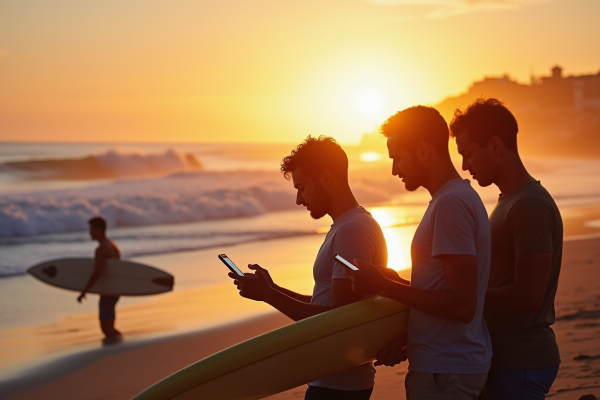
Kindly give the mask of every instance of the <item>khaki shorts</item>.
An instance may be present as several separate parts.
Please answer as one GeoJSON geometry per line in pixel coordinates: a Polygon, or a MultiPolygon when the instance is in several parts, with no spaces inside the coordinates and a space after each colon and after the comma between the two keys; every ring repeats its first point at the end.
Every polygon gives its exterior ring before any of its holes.
{"type": "Polygon", "coordinates": [[[487,373],[481,374],[438,374],[409,371],[405,379],[406,396],[407,400],[477,400],[485,385],[487,377],[487,373]]]}

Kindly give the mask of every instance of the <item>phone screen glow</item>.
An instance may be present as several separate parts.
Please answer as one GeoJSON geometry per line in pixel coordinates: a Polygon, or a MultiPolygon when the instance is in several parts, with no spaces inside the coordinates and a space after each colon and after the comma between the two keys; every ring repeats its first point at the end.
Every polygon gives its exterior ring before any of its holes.
{"type": "Polygon", "coordinates": [[[335,259],[340,262],[347,267],[353,270],[358,270],[360,269],[339,255],[335,255],[335,259]]]}
{"type": "Polygon", "coordinates": [[[244,276],[243,272],[227,257],[222,257],[223,261],[240,276],[244,276]]]}

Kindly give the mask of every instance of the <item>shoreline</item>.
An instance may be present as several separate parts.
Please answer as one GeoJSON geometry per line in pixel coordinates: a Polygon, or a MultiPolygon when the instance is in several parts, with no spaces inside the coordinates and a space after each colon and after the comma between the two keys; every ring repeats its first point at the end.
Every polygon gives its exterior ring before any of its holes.
{"type": "MultiPolygon", "coordinates": [[[[149,349],[156,349],[185,346],[195,344],[195,350],[185,356],[190,359],[188,364],[242,341],[293,322],[286,317],[276,312],[269,312],[258,316],[255,316],[221,325],[188,332],[182,332],[163,336],[132,341],[105,345],[101,347],[67,355],[41,364],[24,373],[0,381],[0,390],[5,398],[16,396],[63,379],[87,368],[94,368],[93,365],[106,358],[122,358],[124,354],[135,352],[143,352],[149,349]]],[[[175,358],[180,358],[179,353],[175,358]]]]}
{"type": "MultiPolygon", "coordinates": [[[[34,370],[36,376],[27,375],[0,383],[0,390],[13,400],[33,400],[41,398],[59,398],[65,400],[75,400],[96,398],[129,399],[143,389],[170,374],[202,358],[244,340],[292,322],[286,317],[276,312],[268,312],[258,316],[212,328],[121,344],[64,358],[34,370]],[[98,382],[97,376],[103,376],[102,382],[98,382]]],[[[553,326],[559,345],[562,361],[557,379],[547,397],[558,400],[573,400],[583,394],[600,395],[600,343],[597,339],[600,334],[600,278],[600,238],[565,241],[562,274],[556,301],[556,322],[553,326]]],[[[378,367],[372,400],[405,399],[403,381],[407,371],[407,364],[403,363],[392,368],[378,367]]],[[[269,397],[270,400],[303,400],[305,385],[269,397]]]]}
{"type": "MultiPolygon", "coordinates": [[[[22,355],[19,362],[3,366],[9,373],[0,383],[0,391],[10,390],[16,395],[15,399],[34,399],[28,393],[37,391],[32,386],[51,387],[60,392],[60,383],[88,370],[81,379],[86,380],[93,365],[107,363],[128,354],[150,354],[153,348],[168,347],[186,338],[200,338],[218,331],[223,338],[234,337],[238,342],[250,337],[239,336],[236,325],[259,334],[291,322],[264,304],[240,298],[226,276],[226,272],[214,254],[214,248],[194,251],[139,257],[135,261],[144,262],[151,260],[154,265],[176,264],[180,266],[181,280],[190,279],[182,290],[136,303],[118,306],[117,327],[125,333],[124,342],[111,346],[99,346],[101,336],[95,311],[65,315],[62,319],[47,324],[18,328],[8,335],[6,330],[0,330],[0,348],[4,354],[2,358],[7,359],[7,349],[18,352],[28,347],[29,354],[22,355]],[[200,276],[205,284],[198,287],[200,276]]],[[[594,393],[595,385],[600,385],[600,370],[588,384],[581,385],[573,372],[600,364],[600,346],[597,350],[589,341],[600,336],[600,326],[594,319],[600,310],[600,286],[593,290],[580,288],[600,282],[600,271],[597,267],[600,259],[600,229],[585,224],[600,217],[600,205],[562,210],[566,236],[564,242],[563,269],[556,302],[557,322],[553,327],[559,339],[563,364],[550,397],[569,399],[574,398],[571,394],[589,390],[594,393]],[[568,348],[563,355],[563,343],[570,343],[568,348]],[[596,304],[599,310],[587,310],[596,304]],[[573,376],[561,376],[564,372],[573,376]],[[581,296],[591,296],[588,300],[581,296]],[[583,340],[584,348],[578,340],[583,340]]],[[[234,260],[260,260],[261,264],[269,269],[277,282],[298,292],[311,292],[313,276],[307,271],[322,240],[320,234],[226,246],[225,251],[234,260]]],[[[401,386],[390,392],[389,380],[403,380],[406,367],[383,368],[378,374],[387,382],[376,386],[373,399],[385,399],[376,393],[404,393],[401,386]]],[[[302,398],[304,392],[298,389],[271,396],[280,400],[302,398]]],[[[174,363],[180,368],[196,360],[179,357],[174,363]]],[[[400,231],[412,228],[404,227],[391,228],[400,231]]],[[[213,353],[222,348],[211,347],[213,353]]]]}

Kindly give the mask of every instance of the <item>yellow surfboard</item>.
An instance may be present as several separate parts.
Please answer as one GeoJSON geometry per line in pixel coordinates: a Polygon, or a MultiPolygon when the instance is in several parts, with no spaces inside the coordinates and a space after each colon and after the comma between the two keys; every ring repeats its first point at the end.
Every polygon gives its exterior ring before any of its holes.
{"type": "Polygon", "coordinates": [[[332,310],[261,335],[221,351],[197,362],[165,378],[137,395],[134,400],[198,399],[215,400],[244,400],[259,399],[365,363],[374,359],[378,351],[399,336],[405,335],[409,308],[393,300],[380,297],[375,297],[332,310]]]}

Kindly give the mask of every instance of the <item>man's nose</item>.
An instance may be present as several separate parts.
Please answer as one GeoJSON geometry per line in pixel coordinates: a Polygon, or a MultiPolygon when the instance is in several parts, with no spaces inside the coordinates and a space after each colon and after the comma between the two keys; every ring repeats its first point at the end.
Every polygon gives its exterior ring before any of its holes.
{"type": "Polygon", "coordinates": [[[301,194],[299,193],[297,193],[296,204],[299,205],[303,205],[303,200],[304,200],[301,194]]]}
{"type": "Polygon", "coordinates": [[[463,157],[462,166],[462,170],[465,171],[469,170],[470,169],[470,165],[466,159],[467,158],[463,157]]]}

